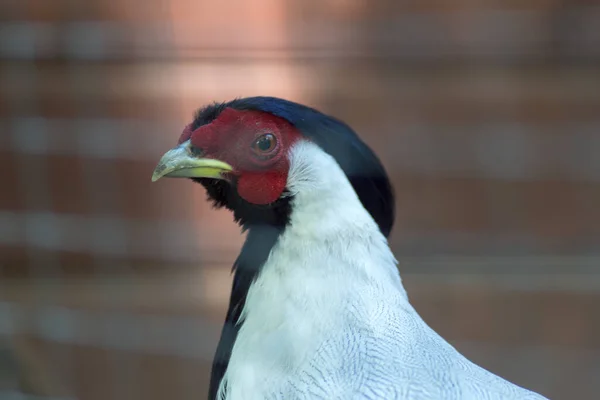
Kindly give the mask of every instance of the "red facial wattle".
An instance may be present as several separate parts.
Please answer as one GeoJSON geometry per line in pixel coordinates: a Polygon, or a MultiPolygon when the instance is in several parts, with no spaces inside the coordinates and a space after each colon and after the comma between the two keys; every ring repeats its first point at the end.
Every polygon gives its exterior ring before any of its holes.
{"type": "Polygon", "coordinates": [[[203,157],[216,159],[230,164],[233,168],[233,174],[237,180],[237,190],[240,197],[249,202],[258,205],[264,205],[272,203],[281,197],[286,186],[289,169],[289,148],[303,136],[291,125],[283,119],[262,111],[238,110],[227,108],[213,121],[192,131],[190,126],[186,127],[180,138],[179,143],[189,140],[194,148],[200,149],[203,157]],[[254,145],[259,138],[265,139],[266,135],[272,135],[275,139],[274,146],[267,146],[264,142],[258,147],[254,145]]]}

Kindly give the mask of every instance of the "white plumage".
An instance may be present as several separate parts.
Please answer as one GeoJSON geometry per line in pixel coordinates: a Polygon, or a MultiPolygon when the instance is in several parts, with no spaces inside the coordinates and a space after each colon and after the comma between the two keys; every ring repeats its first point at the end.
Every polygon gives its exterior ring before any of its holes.
{"type": "Polygon", "coordinates": [[[387,242],[369,213],[365,210],[345,175],[333,158],[315,145],[301,140],[291,149],[287,187],[293,193],[291,222],[273,248],[257,279],[249,289],[242,317],[243,322],[234,345],[227,370],[219,388],[219,398],[229,400],[282,399],[449,399],[544,399],[544,397],[510,383],[467,360],[423,321],[410,303],[387,242]]]}

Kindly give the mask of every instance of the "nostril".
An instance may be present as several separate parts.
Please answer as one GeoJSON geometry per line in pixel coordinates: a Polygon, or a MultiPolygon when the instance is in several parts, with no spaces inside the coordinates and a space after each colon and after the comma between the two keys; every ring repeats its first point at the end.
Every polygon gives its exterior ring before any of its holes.
{"type": "Polygon", "coordinates": [[[199,148],[192,145],[189,146],[189,151],[192,156],[196,157],[200,157],[203,155],[203,151],[199,148]]]}

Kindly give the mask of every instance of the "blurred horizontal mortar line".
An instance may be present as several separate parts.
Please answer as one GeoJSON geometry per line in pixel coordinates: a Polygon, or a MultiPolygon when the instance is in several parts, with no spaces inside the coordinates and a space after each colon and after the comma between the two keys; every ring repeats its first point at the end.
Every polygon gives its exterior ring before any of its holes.
{"type": "MultiPolygon", "coordinates": [[[[553,257],[471,257],[467,263],[462,256],[424,257],[401,258],[399,266],[401,277],[407,281],[421,285],[485,287],[531,292],[551,291],[600,293],[600,257],[557,256],[553,257]]],[[[114,265],[93,275],[38,276],[33,287],[21,278],[4,278],[4,284],[0,284],[0,293],[14,293],[17,287],[22,291],[21,295],[25,295],[25,291],[33,288],[44,289],[44,293],[52,298],[62,296],[62,288],[66,285],[76,285],[79,291],[84,291],[89,301],[97,300],[112,289],[117,290],[114,301],[139,300],[143,293],[129,292],[127,288],[159,292],[162,286],[167,290],[176,287],[184,292],[165,296],[174,301],[188,304],[225,305],[228,299],[228,292],[232,277],[231,266],[234,261],[228,262],[208,256],[209,260],[183,264],[170,263],[168,269],[161,270],[139,267],[136,273],[125,267],[128,263],[119,263],[118,267],[114,265]]]]}
{"type": "Polygon", "coordinates": [[[66,60],[78,62],[90,61],[97,62],[129,62],[133,61],[148,62],[160,62],[171,63],[175,60],[187,62],[196,61],[237,62],[241,63],[263,61],[341,61],[350,60],[391,61],[408,66],[427,66],[434,63],[436,67],[444,66],[461,65],[468,61],[470,67],[501,66],[509,67],[524,66],[543,66],[567,64],[571,67],[576,66],[584,67],[597,65],[600,61],[600,54],[582,52],[553,58],[549,65],[549,55],[543,54],[503,55],[454,51],[440,55],[435,51],[419,55],[397,50],[388,52],[372,53],[353,51],[340,51],[334,48],[324,48],[305,50],[259,50],[243,49],[205,50],[194,48],[175,48],[158,52],[147,52],[148,54],[133,55],[128,53],[107,55],[103,57],[91,60],[87,57],[67,56],[60,53],[34,57],[9,57],[0,55],[0,62],[33,61],[48,61],[53,62],[66,60]]]}
{"type": "Polygon", "coordinates": [[[117,158],[139,160],[155,160],[175,143],[175,139],[182,129],[183,123],[175,121],[154,121],[146,119],[132,118],[47,118],[37,115],[33,116],[5,119],[0,119],[0,124],[4,123],[10,127],[12,134],[10,143],[5,143],[1,148],[7,145],[13,150],[24,154],[55,155],[76,155],[112,159],[117,158]]]}
{"type": "MultiPolygon", "coordinates": [[[[410,296],[411,283],[424,285],[485,287],[524,292],[559,292],[600,293],[600,256],[526,256],[520,257],[500,256],[496,257],[432,256],[398,257],[400,274],[406,285],[410,296]]],[[[224,281],[227,276],[231,275],[231,265],[213,259],[213,261],[206,260],[202,263],[211,267],[203,267],[206,281],[218,275],[224,276],[218,281],[224,281]]]]}
{"type": "MultiPolygon", "coordinates": [[[[540,273],[533,274],[519,273],[491,273],[483,271],[479,273],[464,273],[459,271],[450,273],[401,273],[401,274],[410,297],[411,284],[447,286],[470,286],[484,288],[491,288],[516,292],[557,292],[580,293],[600,293],[600,272],[592,273],[552,273],[548,274],[540,273]]],[[[449,269],[457,266],[449,265],[449,269]]]]}
{"type": "MultiPolygon", "coordinates": [[[[244,93],[253,94],[269,92],[287,97],[290,93],[311,105],[319,105],[316,101],[330,83],[332,74],[340,75],[340,65],[323,63],[273,62],[262,61],[238,63],[210,61],[191,61],[172,59],[169,64],[150,62],[124,63],[71,63],[66,61],[36,65],[20,62],[3,63],[1,71],[5,77],[3,89],[4,97],[12,102],[35,98],[43,104],[93,100],[93,104],[113,109],[117,105],[126,109],[134,104],[147,110],[145,115],[156,121],[159,115],[173,115],[173,106],[184,99],[195,107],[214,100],[226,100],[244,93]],[[32,76],[37,84],[33,92],[32,76]],[[159,114],[148,111],[161,109],[159,114]],[[107,90],[107,84],[116,90],[107,90]],[[66,86],[57,82],[70,82],[66,86]]],[[[525,117],[540,106],[546,107],[551,104],[564,112],[545,114],[547,123],[568,120],[585,122],[598,116],[593,106],[600,103],[600,75],[596,73],[597,65],[586,67],[563,66],[538,68],[532,67],[507,69],[499,66],[446,68],[437,64],[433,67],[392,65],[354,65],[349,68],[345,67],[341,79],[355,81],[353,85],[335,84],[336,96],[369,99],[374,103],[383,96],[394,104],[398,103],[409,112],[408,116],[423,108],[428,111],[420,117],[424,122],[440,118],[456,125],[467,115],[471,118],[488,121],[490,110],[494,110],[494,114],[514,119],[517,114],[523,116],[520,110],[528,110],[525,117]],[[442,107],[452,111],[452,116],[435,111],[442,107]],[[376,71],[377,78],[363,72],[369,70],[376,71]]],[[[62,112],[55,107],[45,107],[45,112],[57,116],[73,116],[74,111],[62,112]]]]}
{"type": "Polygon", "coordinates": [[[128,219],[118,215],[87,215],[61,214],[50,212],[30,212],[22,213],[1,211],[0,216],[0,243],[4,245],[24,245],[45,250],[81,252],[91,254],[121,256],[140,256],[183,261],[198,259],[198,243],[203,239],[198,234],[197,225],[192,222],[183,220],[156,220],[128,219]],[[149,241],[153,245],[143,246],[132,246],[131,239],[141,235],[145,243],[149,241]],[[162,229],[156,229],[158,222],[162,229]]]}
{"type": "MultiPolygon", "coordinates": [[[[436,67],[463,66],[466,62],[471,67],[493,67],[544,66],[553,65],[560,66],[564,63],[571,67],[596,67],[600,61],[600,55],[562,57],[549,63],[547,56],[510,57],[506,56],[501,58],[490,56],[486,57],[474,55],[452,54],[441,56],[433,53],[429,56],[423,55],[419,57],[403,54],[372,54],[350,53],[337,54],[333,49],[323,49],[319,52],[315,51],[307,52],[272,52],[259,54],[255,53],[244,55],[237,51],[230,51],[212,52],[191,49],[187,50],[180,50],[158,54],[153,53],[145,57],[134,57],[129,55],[106,57],[96,61],[125,62],[136,61],[173,63],[174,60],[185,62],[214,62],[243,63],[265,61],[269,62],[288,61],[300,62],[305,61],[378,61],[394,62],[406,67],[423,67],[432,66],[436,67]]],[[[0,62],[31,61],[42,61],[57,62],[65,60],[76,61],[91,61],[87,59],[72,57],[67,58],[57,54],[51,57],[28,59],[0,57],[0,62]]]]}
{"type": "MultiPolygon", "coordinates": [[[[478,177],[509,181],[529,181],[543,179],[554,179],[571,181],[600,182],[600,156],[600,138],[592,133],[600,130],[600,120],[583,123],[552,124],[553,133],[539,134],[540,124],[512,123],[470,123],[461,127],[462,133],[455,142],[450,156],[444,141],[438,143],[438,137],[432,133],[457,130],[452,126],[445,126],[441,124],[413,123],[403,128],[403,134],[394,136],[394,145],[382,149],[381,156],[397,172],[409,172],[461,178],[478,177]],[[557,151],[548,154],[548,146],[557,151]]],[[[0,119],[0,124],[4,123],[10,127],[12,141],[0,145],[18,153],[40,155],[69,155],[111,159],[154,161],[174,143],[168,139],[174,138],[182,127],[175,122],[158,123],[141,119],[95,118],[80,118],[73,120],[33,116],[25,118],[0,119]]]]}
{"type": "Polygon", "coordinates": [[[121,350],[206,359],[212,359],[215,344],[219,336],[221,326],[198,316],[188,317],[181,316],[143,315],[121,312],[99,312],[83,311],[55,306],[44,306],[33,309],[16,303],[0,301],[0,335],[33,335],[47,340],[65,343],[110,348],[121,350]]]}
{"type": "MultiPolygon", "coordinates": [[[[239,251],[237,240],[230,242],[210,234],[210,230],[196,221],[187,219],[141,219],[127,218],[120,214],[78,214],[56,213],[48,211],[33,212],[0,211],[0,244],[6,246],[27,246],[29,251],[35,250],[76,252],[101,256],[156,258],[160,260],[185,263],[194,262],[207,262],[217,254],[222,254],[224,259],[229,259],[228,254],[239,251]]],[[[553,257],[552,248],[547,240],[534,234],[517,232],[501,234],[475,232],[437,231],[415,233],[399,231],[391,242],[392,248],[403,263],[407,256],[425,256],[433,254],[452,255],[469,244],[468,249],[477,248],[478,252],[485,251],[485,256],[498,256],[511,255],[520,257],[538,254],[548,254],[553,257]]],[[[570,246],[578,252],[580,256],[557,254],[554,261],[547,257],[540,261],[533,258],[521,260],[513,269],[527,269],[534,265],[546,265],[556,270],[559,263],[568,262],[573,268],[588,271],[592,268],[595,257],[599,257],[597,242],[588,236],[582,236],[581,243],[570,246]]],[[[475,265],[463,259],[458,264],[475,265]]],[[[493,263],[507,258],[495,257],[493,263]]]]}
{"type": "MultiPolygon", "coordinates": [[[[31,336],[48,341],[71,345],[84,346],[139,353],[171,356],[209,361],[213,358],[215,348],[221,329],[220,323],[209,321],[197,316],[140,315],[130,312],[114,311],[106,312],[84,311],[56,306],[39,306],[23,305],[12,302],[0,301],[0,337],[24,335],[31,336]]],[[[461,341],[461,345],[471,345],[492,348],[509,347],[513,349],[527,348],[533,351],[575,351],[579,349],[552,344],[537,345],[525,344],[514,344],[504,346],[485,341],[461,341]]]]}
{"type": "Polygon", "coordinates": [[[537,353],[554,352],[558,352],[566,354],[580,353],[581,352],[591,359],[595,359],[600,357],[600,348],[596,349],[592,348],[568,348],[564,346],[546,344],[542,345],[533,344],[529,344],[525,346],[521,346],[496,342],[486,342],[475,340],[453,340],[453,345],[463,348],[469,347],[471,350],[490,351],[503,351],[509,349],[515,352],[521,353],[529,357],[533,356],[537,353]]]}
{"type": "Polygon", "coordinates": [[[212,359],[221,328],[220,325],[197,316],[192,317],[155,315],[143,315],[121,312],[99,312],[83,311],[55,306],[41,306],[34,309],[12,302],[0,301],[0,335],[32,335],[46,340],[69,344],[107,348],[118,350],[167,355],[189,358],[212,359]]]}
{"type": "Polygon", "coordinates": [[[284,41],[282,47],[305,47],[325,42],[329,47],[349,49],[356,46],[358,36],[363,47],[372,48],[377,44],[385,43],[386,52],[412,51],[417,57],[426,54],[449,54],[458,47],[467,55],[481,54],[498,58],[507,56],[523,58],[538,53],[544,48],[572,55],[576,52],[598,54],[595,27],[600,19],[599,7],[581,7],[572,9],[555,18],[556,22],[546,29],[540,29],[539,25],[548,19],[546,10],[489,10],[473,12],[454,11],[451,16],[441,12],[406,12],[399,16],[378,21],[376,26],[365,26],[361,29],[352,24],[343,23],[307,22],[298,23],[284,18],[288,23],[282,32],[283,40],[273,40],[271,35],[265,35],[261,29],[248,26],[235,37],[208,35],[202,25],[172,20],[139,22],[127,21],[103,21],[49,22],[13,21],[0,23],[0,53],[6,57],[33,58],[59,52],[75,58],[92,59],[104,58],[127,53],[139,56],[200,45],[211,40],[213,47],[231,47],[234,53],[246,47],[238,43],[253,44],[260,43],[259,48],[272,47],[284,41]],[[555,24],[570,34],[560,36],[561,46],[548,46],[557,38],[549,33],[555,24]],[[452,22],[461,24],[466,32],[448,29],[447,25],[452,22]]]}
{"type": "MultiPolygon", "coordinates": [[[[495,60],[454,57],[445,59],[417,59],[407,60],[379,55],[366,54],[362,57],[353,57],[366,62],[351,65],[350,72],[362,67],[374,68],[378,75],[385,74],[392,83],[399,82],[407,86],[400,88],[410,90],[423,90],[439,83],[459,79],[458,84],[470,83],[472,87],[462,86],[472,90],[491,89],[521,93],[532,87],[546,91],[555,87],[575,92],[584,90],[583,94],[589,94],[590,87],[573,87],[574,83],[588,82],[593,90],[598,80],[597,68],[599,60],[563,60],[532,60],[520,63],[509,60],[505,62],[495,60]],[[507,88],[473,87],[471,80],[485,78],[493,81],[499,79],[507,80],[507,72],[512,80],[517,79],[520,86],[507,88]],[[419,82],[414,86],[409,86],[415,78],[429,76],[429,82],[419,82]],[[386,64],[371,63],[379,59],[386,64]],[[546,87],[536,87],[541,82],[545,83],[546,87]],[[559,73],[560,79],[556,78],[559,73]]],[[[125,75],[132,71],[161,69],[168,66],[176,70],[194,67],[227,67],[238,70],[251,70],[259,66],[284,67],[288,69],[303,70],[314,68],[339,68],[338,60],[343,61],[347,57],[337,56],[329,58],[325,55],[314,57],[274,56],[265,57],[259,56],[239,57],[239,53],[213,57],[200,54],[183,54],[179,51],[177,56],[91,60],[75,60],[62,57],[35,60],[35,65],[30,60],[10,59],[2,59],[1,70],[10,72],[15,76],[29,76],[33,74],[44,83],[42,78],[51,75],[67,74],[75,72],[87,73],[88,77],[95,77],[99,72],[125,75]],[[303,58],[307,63],[299,63],[303,58]]],[[[78,89],[85,89],[88,94],[92,87],[62,87],[66,94],[78,89]]],[[[110,95],[120,97],[126,93],[110,93],[110,95]]],[[[81,82],[81,76],[75,76],[72,80],[81,82]]],[[[438,88],[446,94],[448,87],[438,88]]],[[[176,76],[170,69],[165,74],[176,76]]],[[[220,70],[220,76],[228,72],[220,70]]],[[[220,85],[226,85],[227,81],[221,81],[220,85]]],[[[339,86],[340,91],[348,88],[339,86]]],[[[37,87],[38,92],[44,87],[37,87]]],[[[430,92],[424,91],[425,97],[430,92]]]]}
{"type": "MultiPolygon", "coordinates": [[[[558,254],[532,255],[486,255],[482,256],[460,255],[430,255],[406,256],[401,253],[395,253],[402,275],[410,274],[417,276],[441,275],[448,276],[456,274],[466,276],[476,275],[487,276],[519,276],[529,275],[533,277],[540,275],[557,276],[570,276],[574,277],[600,274],[600,255],[562,255],[558,254]],[[565,270],[565,265],[568,265],[568,270],[565,270]]],[[[229,270],[232,266],[224,263],[221,259],[206,255],[201,262],[220,270],[229,270]]]]}
{"type": "Polygon", "coordinates": [[[511,269],[509,273],[548,273],[552,272],[561,273],[565,272],[564,268],[565,262],[579,269],[581,273],[586,272],[600,273],[600,255],[523,255],[519,256],[507,255],[485,256],[453,255],[436,255],[415,257],[403,256],[400,253],[397,257],[401,265],[406,264],[419,271],[425,268],[430,271],[443,271],[449,263],[454,266],[461,266],[466,269],[472,269],[483,265],[495,267],[491,269],[501,271],[506,269],[501,267],[510,265],[511,269]]]}
{"type": "Polygon", "coordinates": [[[70,397],[59,397],[53,396],[35,395],[22,392],[18,391],[0,390],[0,399],[5,400],[77,400],[76,398],[70,397]]]}

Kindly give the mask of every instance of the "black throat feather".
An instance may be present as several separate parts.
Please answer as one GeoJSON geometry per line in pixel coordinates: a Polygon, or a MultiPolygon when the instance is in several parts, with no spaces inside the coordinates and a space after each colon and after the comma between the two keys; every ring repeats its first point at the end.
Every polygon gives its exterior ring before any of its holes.
{"type": "MultiPolygon", "coordinates": [[[[256,110],[270,113],[285,119],[297,129],[308,139],[313,141],[325,151],[334,157],[346,175],[365,208],[375,220],[383,234],[388,238],[394,222],[394,200],[393,191],[386,173],[379,160],[369,147],[361,141],[353,130],[342,122],[305,106],[284,100],[270,97],[254,97],[234,100],[226,103],[216,103],[199,110],[191,127],[195,129],[211,122],[227,107],[243,110],[256,110]]],[[[217,399],[218,388],[227,369],[234,344],[242,323],[240,319],[249,289],[258,276],[273,247],[290,222],[292,197],[288,193],[272,204],[259,206],[247,202],[238,195],[234,182],[229,182],[206,179],[193,179],[205,186],[209,198],[217,208],[225,207],[233,212],[234,219],[247,233],[246,240],[238,257],[233,266],[234,274],[229,306],[219,342],[213,362],[209,390],[209,400],[217,399]]]]}
{"type": "Polygon", "coordinates": [[[209,400],[216,399],[219,386],[228,366],[232,350],[242,322],[240,318],[250,287],[257,277],[262,267],[265,263],[273,247],[289,222],[291,211],[291,196],[285,196],[273,203],[265,206],[259,206],[248,203],[238,195],[234,183],[205,179],[194,179],[205,187],[209,197],[217,208],[226,207],[232,211],[236,222],[240,224],[243,230],[247,232],[246,240],[232,268],[233,280],[228,309],[215,355],[213,360],[209,390],[209,400]]]}

